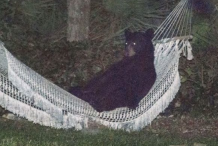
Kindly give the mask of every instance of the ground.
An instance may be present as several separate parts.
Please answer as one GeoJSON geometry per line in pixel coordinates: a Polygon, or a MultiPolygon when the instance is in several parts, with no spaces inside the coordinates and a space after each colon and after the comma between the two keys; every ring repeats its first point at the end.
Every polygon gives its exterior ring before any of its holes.
{"type": "MultiPolygon", "coordinates": [[[[181,57],[180,61],[179,70],[182,82],[179,92],[169,108],[164,113],[157,117],[154,121],[139,132],[134,132],[130,133],[105,129],[81,131],[67,130],[58,130],[41,126],[25,121],[13,121],[0,118],[0,145],[69,145],[95,145],[148,145],[152,146],[157,145],[181,145],[185,144],[192,145],[195,143],[207,143],[208,146],[217,146],[218,128],[218,115],[217,85],[218,79],[217,75],[218,69],[218,63],[217,34],[213,34],[208,28],[216,28],[218,24],[213,22],[214,27],[212,27],[200,19],[194,25],[193,32],[195,40],[193,40],[194,47],[194,61],[188,61],[181,57]],[[209,37],[205,34],[209,32],[209,37]]],[[[108,66],[121,59],[122,59],[124,51],[124,45],[116,45],[110,37],[120,30],[120,17],[115,17],[114,14],[106,12],[102,5],[93,8],[98,8],[94,13],[90,29],[90,41],[79,43],[72,43],[66,42],[65,33],[66,25],[62,26],[58,30],[46,35],[47,37],[25,31],[26,25],[20,27],[20,22],[28,22],[18,17],[23,9],[18,7],[18,14],[14,15],[17,5],[15,0],[15,7],[2,9],[2,17],[7,18],[6,20],[2,19],[0,33],[0,38],[5,44],[7,49],[20,60],[33,69],[54,83],[66,90],[75,85],[83,85],[95,75],[102,71],[106,70],[108,66]],[[11,13],[14,18],[10,20],[8,13],[11,13]],[[16,18],[20,19],[16,21],[11,21],[16,18]],[[12,12],[7,11],[12,9],[12,12]]],[[[166,17],[161,15],[158,20],[159,23],[166,17]]],[[[1,115],[6,112],[0,110],[1,115]]],[[[161,10],[161,14],[166,13],[161,10]]],[[[151,27],[158,26],[157,24],[151,27]]]]}
{"type": "Polygon", "coordinates": [[[153,146],[208,146],[217,146],[218,144],[217,140],[218,132],[217,126],[218,122],[218,119],[210,119],[194,118],[187,116],[181,117],[160,117],[154,120],[151,124],[147,126],[139,132],[125,132],[118,130],[110,130],[102,128],[98,129],[93,129],[78,131],[71,129],[67,130],[61,129],[59,130],[34,124],[25,120],[15,121],[0,118],[0,145],[5,146],[17,146],[19,145],[34,146],[38,145],[43,146],[69,146],[73,145],[82,146],[93,146],[91,145],[99,146],[103,145],[136,146],[140,145],[153,146]]]}
{"type": "MultiPolygon", "coordinates": [[[[42,50],[34,48],[29,47],[25,48],[20,48],[15,50],[11,50],[15,56],[16,56],[31,67],[36,70],[50,80],[62,87],[66,89],[73,83],[70,82],[75,82],[75,84],[83,84],[93,76],[97,72],[93,67],[93,66],[101,68],[97,70],[105,70],[110,63],[117,61],[122,58],[123,51],[122,48],[117,48],[113,50],[99,50],[99,54],[96,54],[95,50],[82,49],[75,51],[70,50],[70,48],[57,48],[57,50],[42,50]],[[85,75],[78,77],[77,75],[78,70],[85,73],[85,75]],[[63,80],[66,75],[67,79],[63,80]],[[72,57],[76,54],[76,58],[72,57]],[[96,57],[92,57],[96,55],[100,55],[96,57]],[[71,69],[68,65],[72,65],[71,69]],[[90,62],[92,66],[90,69],[90,62]],[[105,55],[102,59],[101,57],[105,55]]],[[[195,106],[186,112],[186,110],[182,111],[174,107],[174,110],[166,113],[162,114],[156,118],[153,122],[142,130],[143,131],[151,132],[151,133],[159,135],[159,134],[168,135],[174,134],[180,137],[187,139],[198,138],[203,138],[212,139],[218,137],[218,119],[216,115],[216,107],[212,108],[208,108],[202,109],[195,106]]],[[[19,129],[19,126],[25,127],[25,123],[19,122],[18,121],[19,125],[15,120],[14,126],[19,129]]],[[[172,104],[181,104],[179,98],[178,94],[172,104]]],[[[7,120],[1,118],[1,122],[7,122],[7,120]]],[[[33,43],[29,45],[34,47],[33,43]]]]}

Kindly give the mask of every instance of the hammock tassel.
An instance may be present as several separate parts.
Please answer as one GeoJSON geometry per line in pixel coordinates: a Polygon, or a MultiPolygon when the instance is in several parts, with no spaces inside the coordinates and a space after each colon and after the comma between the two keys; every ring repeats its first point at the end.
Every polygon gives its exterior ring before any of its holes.
{"type": "Polygon", "coordinates": [[[181,50],[181,52],[183,55],[184,56],[188,59],[186,60],[192,60],[193,59],[192,48],[190,42],[187,40],[183,42],[183,46],[184,45],[181,50]]]}
{"type": "Polygon", "coordinates": [[[176,95],[180,86],[180,78],[178,70],[179,60],[182,53],[189,60],[193,59],[191,43],[189,43],[191,28],[191,0],[182,0],[179,3],[155,32],[155,35],[153,41],[155,48],[155,58],[154,63],[157,76],[155,83],[148,93],[140,102],[136,109],[130,109],[126,107],[118,108],[111,111],[98,112],[88,103],[67,92],[43,77],[25,65],[17,59],[4,47],[3,43],[0,42],[0,105],[6,109],[21,117],[23,117],[30,121],[46,126],[49,126],[57,128],[70,128],[74,127],[77,131],[88,127],[95,123],[103,125],[113,129],[122,129],[128,131],[136,131],[151,123],[170,103],[176,95]]]}

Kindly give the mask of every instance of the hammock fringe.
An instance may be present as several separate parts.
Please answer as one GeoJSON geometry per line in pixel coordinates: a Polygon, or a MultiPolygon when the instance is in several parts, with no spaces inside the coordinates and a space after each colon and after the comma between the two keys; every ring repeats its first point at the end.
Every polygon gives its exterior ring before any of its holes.
{"type": "MultiPolygon", "coordinates": [[[[23,117],[35,123],[42,125],[58,128],[75,128],[76,130],[80,130],[84,128],[88,128],[91,121],[101,124],[113,129],[122,129],[128,131],[134,131],[142,129],[145,126],[151,123],[158,115],[161,112],[165,109],[174,98],[180,87],[180,79],[178,70],[178,66],[180,55],[183,54],[189,60],[193,59],[191,43],[187,40],[187,37],[181,37],[190,35],[179,33],[179,36],[171,36],[175,33],[171,29],[168,36],[163,35],[166,34],[162,31],[170,26],[169,25],[170,18],[178,20],[182,23],[184,23],[187,28],[189,28],[190,16],[189,12],[190,8],[189,0],[181,0],[175,11],[173,11],[166,20],[156,32],[157,38],[161,38],[160,40],[154,39],[155,55],[155,60],[154,62],[157,78],[153,86],[147,95],[140,101],[139,105],[135,110],[129,109],[125,107],[116,109],[112,111],[103,112],[99,113],[86,102],[78,98],[50,82],[15,58],[4,46],[0,41],[0,105],[6,109],[21,117],[23,117]],[[185,11],[189,15],[184,15],[185,11]],[[187,24],[186,22],[182,20],[188,20],[187,24]],[[162,39],[161,36],[165,36],[162,39]]],[[[181,28],[175,21],[169,28],[181,28]]],[[[187,31],[190,32],[190,29],[183,29],[183,32],[187,31]]]]}

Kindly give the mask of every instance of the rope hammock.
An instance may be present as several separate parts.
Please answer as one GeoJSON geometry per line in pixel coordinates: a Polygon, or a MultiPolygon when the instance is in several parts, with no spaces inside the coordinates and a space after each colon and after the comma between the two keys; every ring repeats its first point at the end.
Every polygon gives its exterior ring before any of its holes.
{"type": "Polygon", "coordinates": [[[112,111],[98,112],[94,109],[86,102],[78,98],[57,86],[52,83],[19,61],[4,47],[3,43],[0,43],[0,105],[6,109],[21,117],[24,117],[30,121],[43,125],[58,128],[71,128],[73,127],[78,130],[89,127],[90,122],[95,122],[114,129],[121,129],[129,131],[139,130],[148,124],[161,112],[166,108],[173,99],[178,91],[180,86],[180,79],[178,71],[178,64],[181,53],[186,56],[189,61],[193,58],[191,51],[192,49],[189,40],[191,38],[191,0],[181,0],[179,3],[155,32],[155,37],[153,38],[153,42],[155,49],[155,61],[154,61],[157,77],[153,86],[147,95],[140,101],[139,106],[135,109],[129,109],[126,107],[118,108],[112,111]]]}

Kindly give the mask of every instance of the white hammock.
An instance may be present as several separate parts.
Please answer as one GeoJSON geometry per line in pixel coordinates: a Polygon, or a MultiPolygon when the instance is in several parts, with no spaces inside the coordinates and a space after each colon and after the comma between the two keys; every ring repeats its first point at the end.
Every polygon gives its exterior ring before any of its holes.
{"type": "Polygon", "coordinates": [[[8,110],[21,117],[24,117],[29,120],[42,125],[58,128],[69,128],[74,127],[77,129],[87,128],[90,121],[98,123],[114,129],[123,129],[129,131],[141,129],[148,124],[161,112],[166,108],[173,99],[178,91],[180,86],[180,79],[178,71],[178,64],[181,51],[189,60],[192,59],[191,46],[188,40],[191,29],[191,2],[188,0],[181,0],[181,2],[177,5],[173,11],[156,31],[154,39],[153,39],[155,47],[155,67],[157,75],[157,78],[149,93],[141,100],[138,107],[134,110],[126,108],[118,108],[112,111],[103,112],[99,113],[86,102],[76,97],[47,80],[19,61],[9,53],[2,43],[0,43],[0,105],[8,110]]]}

